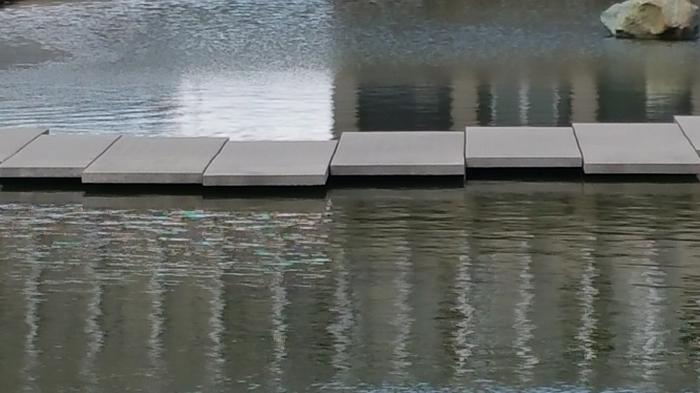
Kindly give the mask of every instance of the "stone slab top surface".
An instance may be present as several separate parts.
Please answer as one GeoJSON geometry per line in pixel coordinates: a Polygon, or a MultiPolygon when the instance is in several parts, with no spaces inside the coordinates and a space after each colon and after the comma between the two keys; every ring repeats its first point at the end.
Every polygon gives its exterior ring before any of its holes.
{"type": "Polygon", "coordinates": [[[337,145],[336,141],[231,141],[226,144],[218,156],[214,159],[205,172],[203,182],[205,186],[314,186],[326,184],[328,176],[330,162],[337,145]]]}
{"type": "Polygon", "coordinates": [[[208,137],[163,137],[123,136],[118,140],[83,172],[82,180],[86,183],[117,184],[201,184],[204,171],[226,142],[228,138],[208,137]]]}
{"type": "Polygon", "coordinates": [[[552,167],[580,167],[582,163],[581,155],[572,128],[566,127],[467,127],[466,132],[465,154],[467,167],[482,168],[552,167]]]}
{"type": "Polygon", "coordinates": [[[48,133],[48,128],[43,128],[17,127],[11,128],[0,128],[0,163],[6,160],[16,153],[30,142],[39,136],[48,133]]]}
{"type": "Polygon", "coordinates": [[[31,178],[49,178],[53,177],[70,178],[80,178],[83,170],[120,137],[117,135],[41,135],[0,165],[0,177],[31,178]]]}
{"type": "Polygon", "coordinates": [[[675,116],[675,121],[681,128],[697,152],[700,152],[700,116],[675,116]]]}
{"type": "Polygon", "coordinates": [[[583,156],[584,172],[590,174],[693,174],[700,173],[700,158],[678,125],[661,123],[599,123],[575,123],[573,127],[583,156]]]}
{"type": "Polygon", "coordinates": [[[432,175],[443,176],[464,176],[464,132],[456,132],[409,131],[410,132],[345,132],[341,135],[336,152],[331,163],[331,175],[340,176],[428,176],[432,175]]]}

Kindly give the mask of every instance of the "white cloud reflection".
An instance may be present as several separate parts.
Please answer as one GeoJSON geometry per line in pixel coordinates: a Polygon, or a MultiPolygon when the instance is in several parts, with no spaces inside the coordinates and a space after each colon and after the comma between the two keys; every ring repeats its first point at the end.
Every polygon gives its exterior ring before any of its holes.
{"type": "Polygon", "coordinates": [[[332,138],[332,77],[330,73],[318,71],[305,71],[301,72],[251,72],[222,75],[207,75],[190,78],[183,78],[178,89],[176,101],[179,108],[174,133],[179,136],[227,136],[234,140],[328,140],[332,138]]]}

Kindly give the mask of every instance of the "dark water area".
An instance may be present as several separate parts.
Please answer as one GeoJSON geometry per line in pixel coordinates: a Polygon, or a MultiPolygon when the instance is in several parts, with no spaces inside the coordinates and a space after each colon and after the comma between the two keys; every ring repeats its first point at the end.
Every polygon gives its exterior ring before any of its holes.
{"type": "Polygon", "coordinates": [[[453,189],[337,189],[320,198],[205,198],[185,195],[131,196],[2,191],[0,195],[0,376],[3,392],[214,392],[249,391],[276,392],[696,392],[700,387],[700,241],[700,192],[695,184],[532,183],[484,181],[453,189]]]}
{"type": "Polygon", "coordinates": [[[561,125],[576,121],[669,121],[674,114],[700,114],[699,47],[697,43],[639,42],[607,38],[598,16],[613,1],[401,0],[316,0],[260,1],[241,0],[85,1],[26,0],[0,9],[0,125],[42,124],[64,132],[110,132],[177,135],[225,135],[235,139],[331,139],[348,130],[460,130],[467,125],[561,125]]]}
{"type": "MultiPolygon", "coordinates": [[[[98,194],[76,190],[45,192],[6,188],[0,191],[0,392],[643,392],[700,392],[700,190],[697,183],[637,183],[553,182],[471,181],[465,187],[422,189],[333,188],[326,195],[241,198],[227,196],[98,194]]],[[[461,130],[466,125],[559,125],[577,121],[669,121],[674,114],[700,114],[699,43],[621,41],[608,38],[597,17],[610,1],[349,0],[75,1],[28,0],[0,8],[0,126],[43,124],[57,132],[224,136],[234,139],[332,139],[347,130],[461,130]]]]}

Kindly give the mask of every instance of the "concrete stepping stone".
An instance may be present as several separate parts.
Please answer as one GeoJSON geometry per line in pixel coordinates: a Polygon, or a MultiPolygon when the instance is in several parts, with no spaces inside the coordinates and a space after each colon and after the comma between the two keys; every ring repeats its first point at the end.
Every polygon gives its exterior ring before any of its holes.
{"type": "Polygon", "coordinates": [[[646,123],[642,124],[610,123],[597,124],[593,123],[577,123],[573,125],[583,158],[583,166],[585,174],[700,174],[700,158],[678,125],[672,124],[646,123]]]}
{"type": "Polygon", "coordinates": [[[190,137],[159,137],[123,136],[118,140],[102,155],[97,159],[83,172],[82,179],[83,183],[116,184],[202,184],[203,174],[209,164],[218,153],[226,142],[228,138],[190,137]]]}
{"type": "Polygon", "coordinates": [[[675,122],[679,125],[686,136],[697,152],[700,154],[700,116],[675,116],[675,122]]]}
{"type": "Polygon", "coordinates": [[[48,129],[44,128],[15,127],[11,128],[0,128],[0,163],[6,160],[16,153],[30,142],[39,136],[44,134],[48,134],[48,129]]]}
{"type": "Polygon", "coordinates": [[[0,177],[5,178],[81,178],[82,173],[87,166],[108,149],[108,147],[118,139],[119,135],[41,135],[0,165],[0,177]]]}
{"type": "Polygon", "coordinates": [[[466,167],[471,168],[539,168],[543,167],[560,168],[582,167],[582,158],[572,128],[556,127],[467,127],[466,132],[466,167]]]}
{"type": "Polygon", "coordinates": [[[336,152],[331,163],[331,176],[464,176],[464,132],[344,132],[341,136],[336,152]]]}
{"type": "Polygon", "coordinates": [[[204,186],[318,186],[326,184],[329,172],[329,165],[336,147],[337,141],[261,141],[249,142],[229,141],[212,162],[204,174],[203,182],[204,186]]]}

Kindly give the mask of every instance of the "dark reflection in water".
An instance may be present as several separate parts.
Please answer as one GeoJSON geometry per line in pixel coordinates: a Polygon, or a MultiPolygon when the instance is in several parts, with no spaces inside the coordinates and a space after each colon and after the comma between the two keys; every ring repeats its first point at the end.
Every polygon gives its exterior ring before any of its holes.
{"type": "Polygon", "coordinates": [[[607,0],[518,1],[438,0],[373,1],[308,0],[268,1],[232,0],[94,1],[28,0],[0,9],[0,121],[2,125],[45,124],[59,131],[189,135],[227,135],[235,139],[330,139],[347,130],[461,130],[466,125],[564,125],[576,121],[670,121],[674,114],[700,114],[700,80],[696,73],[700,60],[697,43],[639,42],[606,38],[598,14],[611,3],[607,0]]]}
{"type": "Polygon", "coordinates": [[[455,190],[334,190],[321,199],[203,199],[195,196],[113,197],[63,193],[0,192],[0,376],[4,391],[190,392],[195,391],[519,391],[576,392],[599,391],[686,392],[699,390],[700,298],[700,242],[700,196],[694,184],[482,183],[455,190]]]}

